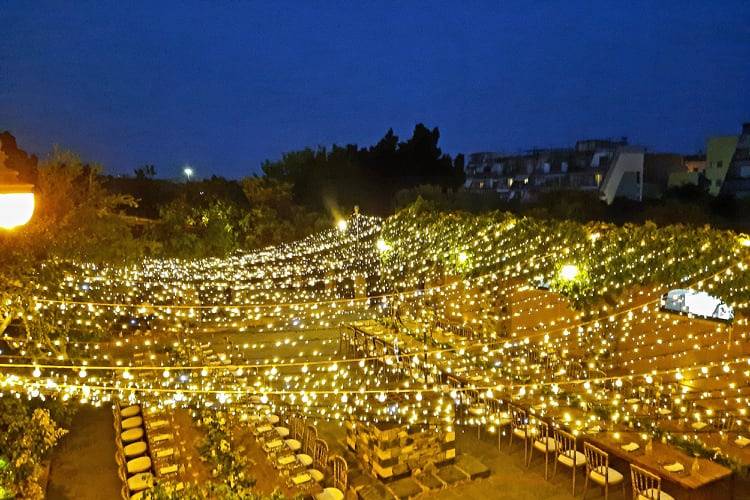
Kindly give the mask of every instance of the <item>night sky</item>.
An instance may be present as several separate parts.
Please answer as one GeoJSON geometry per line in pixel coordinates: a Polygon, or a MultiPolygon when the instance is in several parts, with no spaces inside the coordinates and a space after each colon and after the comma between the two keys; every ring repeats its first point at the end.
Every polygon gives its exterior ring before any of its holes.
{"type": "Polygon", "coordinates": [[[74,2],[20,0],[0,3],[0,130],[10,129],[24,149],[43,154],[57,143],[105,166],[109,172],[129,172],[143,164],[155,164],[160,176],[176,176],[187,162],[202,176],[217,174],[237,178],[257,171],[262,160],[279,158],[282,152],[310,146],[351,143],[373,144],[391,127],[404,139],[418,122],[440,127],[442,149],[450,153],[493,150],[511,152],[536,146],[565,146],[583,137],[624,136],[655,151],[693,152],[703,147],[707,135],[738,133],[742,121],[750,121],[750,1],[702,2],[470,2],[336,2],[328,0],[299,2],[184,2],[157,6],[118,1],[74,2]]]}

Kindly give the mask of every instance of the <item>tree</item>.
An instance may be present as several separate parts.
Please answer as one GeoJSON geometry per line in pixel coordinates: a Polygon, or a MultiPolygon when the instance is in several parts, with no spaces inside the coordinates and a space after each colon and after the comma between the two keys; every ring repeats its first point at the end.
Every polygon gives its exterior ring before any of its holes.
{"type": "Polygon", "coordinates": [[[0,469],[0,481],[5,488],[16,492],[21,498],[38,499],[44,498],[44,493],[39,484],[42,468],[41,463],[48,453],[67,432],[52,419],[48,410],[13,397],[5,396],[0,398],[0,454],[10,466],[0,469]]]}
{"type": "Polygon", "coordinates": [[[141,167],[134,170],[135,175],[137,179],[153,179],[156,175],[156,168],[152,165],[145,165],[141,167]]]}

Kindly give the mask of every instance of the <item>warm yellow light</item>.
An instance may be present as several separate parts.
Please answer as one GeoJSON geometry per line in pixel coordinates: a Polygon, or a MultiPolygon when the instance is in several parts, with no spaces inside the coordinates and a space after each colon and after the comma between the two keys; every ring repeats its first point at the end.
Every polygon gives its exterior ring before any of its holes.
{"type": "Polygon", "coordinates": [[[574,280],[579,274],[580,272],[579,268],[575,265],[571,264],[566,264],[560,269],[559,276],[562,279],[568,281],[574,280]]]}
{"type": "Polygon", "coordinates": [[[390,244],[388,244],[385,240],[381,239],[377,239],[376,246],[378,250],[382,253],[389,251],[392,248],[390,244]]]}
{"type": "Polygon", "coordinates": [[[338,221],[337,224],[338,229],[342,232],[346,231],[348,224],[346,220],[342,219],[338,221]]]}
{"type": "Polygon", "coordinates": [[[33,214],[35,205],[34,194],[30,192],[24,192],[22,193],[0,193],[0,228],[5,229],[11,229],[26,224],[31,218],[33,214]]]}
{"type": "Polygon", "coordinates": [[[468,255],[464,252],[460,252],[458,256],[458,260],[460,264],[464,264],[468,259],[468,255]]]}
{"type": "Polygon", "coordinates": [[[742,238],[740,241],[740,244],[745,247],[750,247],[750,237],[746,238],[742,238]]]}

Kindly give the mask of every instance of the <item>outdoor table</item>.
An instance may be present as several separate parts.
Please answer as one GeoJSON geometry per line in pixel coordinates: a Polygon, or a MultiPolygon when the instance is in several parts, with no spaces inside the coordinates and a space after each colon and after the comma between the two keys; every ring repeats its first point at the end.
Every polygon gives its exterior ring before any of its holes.
{"type": "MultiPolygon", "coordinates": [[[[695,433],[698,439],[708,448],[720,450],[722,454],[736,460],[742,467],[746,469],[750,468],[750,444],[743,446],[738,446],[737,441],[740,436],[750,438],[747,432],[743,433],[731,432],[723,435],[717,432],[709,432],[695,433]]],[[[692,436],[688,432],[685,437],[692,436]]]]}
{"type": "Polygon", "coordinates": [[[136,474],[128,479],[127,482],[128,489],[131,491],[139,491],[149,489],[153,487],[154,483],[154,476],[149,471],[144,473],[136,474]]]}
{"type": "Polygon", "coordinates": [[[134,457],[145,454],[147,450],[147,445],[145,441],[139,441],[126,445],[123,449],[125,457],[134,457]]]}
{"type": "Polygon", "coordinates": [[[120,413],[120,414],[123,418],[127,418],[132,417],[139,415],[141,410],[139,405],[132,405],[125,408],[121,408],[120,413]]]}
{"type": "Polygon", "coordinates": [[[267,417],[267,421],[272,425],[277,424],[279,421],[280,420],[278,415],[270,415],[267,417]]]}
{"type": "Polygon", "coordinates": [[[144,430],[139,427],[137,428],[129,429],[122,432],[121,437],[122,442],[128,442],[137,441],[143,438],[144,434],[144,430]]]}
{"type": "Polygon", "coordinates": [[[131,429],[139,427],[142,425],[143,419],[137,415],[136,417],[132,417],[122,420],[121,426],[123,430],[131,429]]]}
{"type": "Polygon", "coordinates": [[[726,497],[727,493],[726,489],[731,489],[731,485],[723,484],[723,480],[731,478],[732,470],[706,459],[698,458],[699,470],[695,474],[691,471],[694,457],[690,456],[673,446],[656,441],[652,441],[652,453],[646,454],[645,450],[646,444],[641,437],[640,433],[633,431],[623,431],[621,432],[609,432],[585,436],[585,440],[602,449],[611,455],[628,463],[632,463],[662,477],[664,481],[675,484],[685,492],[680,498],[717,498],[726,497]],[[665,469],[666,465],[680,463],[684,467],[684,471],[677,473],[672,473],[665,469]],[[638,443],[638,449],[629,452],[621,447],[629,443],[638,443]]]}
{"type": "Polygon", "coordinates": [[[151,459],[147,456],[142,456],[128,461],[126,465],[127,470],[128,474],[133,474],[140,473],[148,471],[151,467],[151,459]]]}

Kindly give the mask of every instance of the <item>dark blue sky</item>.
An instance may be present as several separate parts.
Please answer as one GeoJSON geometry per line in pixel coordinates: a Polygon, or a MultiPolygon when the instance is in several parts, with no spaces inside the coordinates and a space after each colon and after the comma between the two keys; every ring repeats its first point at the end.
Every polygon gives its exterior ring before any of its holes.
{"type": "Polygon", "coordinates": [[[337,2],[329,0],[298,2],[143,2],[135,6],[119,1],[74,2],[13,0],[0,3],[0,130],[11,130],[25,149],[44,154],[56,143],[79,152],[86,159],[102,162],[110,172],[128,172],[137,166],[152,162],[162,176],[176,175],[184,162],[194,165],[199,175],[218,174],[237,178],[257,170],[261,161],[293,149],[335,143],[373,144],[391,127],[402,137],[408,136],[416,122],[440,127],[442,148],[449,153],[489,150],[514,151],[535,146],[566,145],[581,137],[625,135],[654,150],[692,152],[702,147],[707,135],[737,133],[742,121],[750,121],[750,7],[749,1],[691,2],[528,2],[417,1],[337,2]]]}

